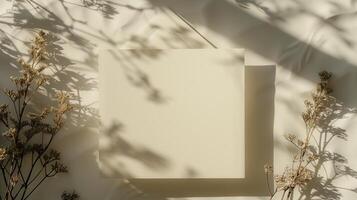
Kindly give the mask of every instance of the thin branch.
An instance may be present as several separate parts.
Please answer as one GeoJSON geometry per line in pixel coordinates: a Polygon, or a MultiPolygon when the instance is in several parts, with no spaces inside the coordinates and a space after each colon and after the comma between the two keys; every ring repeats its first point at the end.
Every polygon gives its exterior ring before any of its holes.
{"type": "MultiPolygon", "coordinates": [[[[28,195],[25,196],[27,197],[22,196],[21,200],[25,200],[39,187],[42,183],[42,182],[46,180],[46,178],[52,177],[47,175],[45,176],[44,176],[36,186],[32,189],[28,195]]],[[[54,169],[49,173],[53,173],[51,172],[56,171],[54,169]]]]}

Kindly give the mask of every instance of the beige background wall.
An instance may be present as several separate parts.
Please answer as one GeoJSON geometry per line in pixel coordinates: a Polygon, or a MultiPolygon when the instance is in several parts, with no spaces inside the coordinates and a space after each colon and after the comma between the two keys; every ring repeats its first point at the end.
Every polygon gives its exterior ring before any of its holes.
{"type": "MultiPolygon", "coordinates": [[[[326,68],[334,73],[333,85],[336,96],[345,107],[356,108],[357,63],[356,12],[356,2],[352,0],[311,1],[305,0],[292,0],[280,1],[276,0],[256,1],[201,0],[193,1],[153,0],[146,2],[135,0],[102,1],[84,6],[82,0],[61,1],[33,0],[31,4],[26,1],[18,1],[11,12],[0,16],[1,55],[1,86],[7,85],[6,77],[15,72],[14,65],[16,57],[26,53],[23,47],[30,38],[34,29],[43,29],[57,35],[51,44],[57,58],[53,83],[57,88],[72,91],[77,97],[76,102],[81,109],[72,115],[62,135],[58,137],[56,147],[63,152],[64,161],[69,165],[71,173],[49,181],[33,199],[52,199],[53,195],[59,195],[63,189],[76,189],[84,199],[150,199],[128,183],[115,179],[109,179],[102,176],[98,167],[97,157],[99,117],[95,109],[98,105],[97,80],[98,70],[97,66],[98,48],[214,48],[210,44],[192,30],[168,9],[160,9],[159,6],[168,6],[192,23],[194,27],[215,45],[221,48],[245,48],[246,65],[254,65],[259,68],[269,64],[267,74],[254,80],[257,88],[250,90],[255,92],[252,97],[254,105],[249,107],[252,111],[252,118],[267,127],[250,126],[254,132],[261,133],[267,130],[274,133],[274,170],[280,173],[289,162],[291,149],[283,139],[283,135],[290,132],[302,135],[303,125],[299,115],[303,110],[303,99],[307,98],[317,79],[317,72],[326,68]],[[274,107],[274,111],[265,109],[274,107]],[[261,98],[254,98],[258,93],[261,98]],[[264,106],[269,102],[270,107],[264,106]],[[276,69],[270,65],[276,65],[276,69]]],[[[327,196],[337,199],[355,199],[357,184],[355,172],[357,168],[356,151],[356,114],[349,113],[335,124],[346,130],[347,138],[335,140],[326,147],[330,156],[328,161],[324,163],[329,181],[322,182],[328,186],[324,191],[318,183],[312,186],[317,192],[317,199],[323,199],[327,196]],[[338,176],[334,168],[335,164],[342,166],[338,176]],[[345,160],[349,162],[337,162],[345,160]]],[[[256,191],[246,192],[255,184],[247,185],[247,190],[239,190],[245,187],[232,188],[226,185],[228,189],[215,193],[206,193],[201,196],[238,195],[244,197],[212,197],[212,199],[267,199],[262,197],[254,197],[256,191]]],[[[211,191],[197,186],[191,188],[195,191],[211,191]]],[[[257,169],[261,164],[258,160],[250,166],[257,169]]],[[[262,139],[263,135],[251,141],[269,141],[262,139]]],[[[217,184],[208,184],[207,188],[217,188],[217,184]]],[[[176,183],[177,188],[182,185],[187,183],[176,183]]],[[[220,186],[228,183],[222,180],[220,186]]]]}

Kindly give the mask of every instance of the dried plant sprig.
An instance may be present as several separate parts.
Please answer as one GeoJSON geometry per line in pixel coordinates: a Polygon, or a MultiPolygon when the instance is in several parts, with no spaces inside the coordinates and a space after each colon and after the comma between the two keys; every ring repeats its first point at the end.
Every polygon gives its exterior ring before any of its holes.
{"type": "Polygon", "coordinates": [[[62,200],[78,200],[80,197],[75,191],[71,192],[64,191],[61,196],[62,200]]]}
{"type": "Polygon", "coordinates": [[[306,132],[303,139],[299,139],[295,134],[289,134],[284,137],[297,148],[297,151],[293,158],[292,165],[284,170],[283,174],[274,176],[275,187],[273,191],[269,184],[269,178],[272,173],[272,167],[268,165],[264,166],[268,185],[268,187],[272,200],[281,191],[281,199],[287,199],[291,198],[295,189],[304,187],[308,182],[312,180],[314,173],[310,168],[313,162],[320,157],[310,150],[312,145],[311,140],[318,126],[331,110],[331,102],[334,98],[331,96],[332,90],[328,85],[332,76],[331,72],[323,71],[319,73],[320,81],[317,85],[316,89],[312,94],[312,99],[304,101],[306,109],[302,114],[302,118],[305,124],[306,132]]]}
{"type": "Polygon", "coordinates": [[[7,156],[7,152],[5,148],[0,148],[0,161],[5,160],[7,156]]]}
{"type": "Polygon", "coordinates": [[[39,31],[34,38],[29,49],[29,59],[27,60],[20,58],[18,61],[20,68],[19,75],[9,77],[16,89],[3,89],[3,94],[8,97],[10,104],[0,104],[0,129],[2,133],[2,137],[5,141],[0,148],[1,187],[5,187],[0,194],[0,200],[13,200],[17,199],[24,200],[29,198],[32,194],[45,180],[58,174],[68,172],[67,168],[61,161],[60,153],[50,148],[55,136],[64,125],[65,114],[73,109],[70,100],[71,96],[66,92],[58,91],[55,97],[57,104],[53,106],[40,105],[40,112],[30,111],[29,105],[35,104],[32,100],[33,96],[39,93],[41,89],[48,83],[48,76],[44,73],[49,66],[45,61],[48,59],[47,47],[48,41],[47,42],[48,34],[43,31],[39,31]]]}

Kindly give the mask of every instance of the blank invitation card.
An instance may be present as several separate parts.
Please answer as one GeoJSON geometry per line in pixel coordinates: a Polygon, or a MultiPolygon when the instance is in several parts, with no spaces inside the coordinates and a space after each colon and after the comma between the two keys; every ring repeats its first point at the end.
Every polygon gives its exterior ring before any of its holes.
{"type": "Polygon", "coordinates": [[[102,123],[99,157],[100,166],[105,175],[112,177],[122,177],[139,179],[222,178],[244,178],[245,174],[244,113],[244,59],[243,50],[237,49],[187,49],[151,50],[108,50],[100,52],[99,69],[100,112],[102,123]]]}

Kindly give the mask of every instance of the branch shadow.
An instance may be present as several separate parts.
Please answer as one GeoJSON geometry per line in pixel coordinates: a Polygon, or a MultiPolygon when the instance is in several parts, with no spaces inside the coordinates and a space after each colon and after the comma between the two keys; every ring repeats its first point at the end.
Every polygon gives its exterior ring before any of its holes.
{"type": "Polygon", "coordinates": [[[144,167],[159,171],[167,167],[171,163],[161,155],[145,147],[132,144],[128,140],[121,136],[122,132],[124,132],[124,126],[121,122],[114,121],[110,126],[105,128],[102,132],[103,136],[106,140],[106,145],[100,151],[99,156],[101,163],[104,163],[105,167],[104,172],[111,174],[118,174],[119,172],[119,177],[132,177],[132,175],[125,165],[121,160],[115,160],[116,156],[125,157],[135,161],[141,163],[144,167]],[[100,155],[103,154],[103,156],[100,155]]]}
{"type": "MultiPolygon", "coordinates": [[[[104,43],[116,47],[122,45],[121,41],[115,41],[103,32],[99,31],[96,35],[79,28],[75,25],[86,26],[87,22],[77,19],[69,6],[77,6],[86,11],[97,11],[102,13],[107,20],[112,19],[120,12],[112,10],[121,7],[128,9],[134,9],[140,12],[150,8],[138,8],[123,4],[106,1],[93,1],[88,5],[74,5],[68,1],[61,0],[55,5],[47,4],[43,1],[33,0],[20,0],[15,2],[13,10],[9,14],[0,16],[0,61],[2,66],[0,84],[2,88],[10,85],[9,76],[17,73],[19,69],[16,61],[19,57],[28,55],[22,47],[30,45],[22,35],[31,34],[40,29],[50,33],[49,38],[49,62],[50,68],[48,76],[50,85],[43,90],[33,98],[32,111],[40,111],[43,105],[55,105],[53,97],[58,89],[72,93],[71,103],[76,107],[67,117],[65,126],[59,135],[53,147],[59,150],[63,155],[64,162],[69,165],[70,175],[59,176],[54,180],[50,180],[42,186],[39,192],[34,193],[34,199],[48,199],[48,193],[61,194],[63,189],[70,190],[76,187],[83,198],[90,199],[116,198],[129,199],[148,199],[149,197],[134,191],[126,193],[126,188],[133,188],[127,183],[123,184],[113,179],[104,179],[98,168],[97,159],[98,139],[97,130],[100,125],[100,118],[95,105],[97,100],[87,94],[97,89],[96,78],[86,73],[97,70],[97,56],[95,52],[96,44],[88,38],[95,38],[104,43]],[[85,58],[80,60],[75,57],[68,58],[68,44],[73,48],[83,53],[85,58]],[[58,9],[63,9],[67,15],[68,21],[57,15],[58,9]],[[115,198],[109,194],[108,190],[114,190],[115,198]],[[16,32],[21,32],[18,36],[16,32]]],[[[145,73],[135,69],[127,69],[128,80],[135,87],[141,88],[148,93],[149,100],[158,101],[162,100],[159,93],[151,83],[149,78],[145,73]]],[[[166,46],[184,45],[204,45],[201,41],[192,38],[186,30],[181,26],[168,30],[176,34],[170,41],[170,37],[160,38],[166,46]],[[183,43],[183,38],[189,39],[189,44],[183,43]],[[172,40],[177,42],[172,44],[172,40]]],[[[153,157],[155,153],[143,150],[121,140],[123,145],[129,148],[127,154],[139,160],[145,157],[153,157]]],[[[135,45],[150,48],[147,44],[147,40],[143,37],[135,36],[128,40],[135,45]]],[[[155,157],[157,162],[165,162],[159,157],[155,157]]],[[[153,26],[156,31],[162,27],[153,26]]],[[[158,163],[151,162],[152,166],[158,163]]]]}
{"type": "MultiPolygon", "coordinates": [[[[232,18],[224,23],[224,26],[237,27],[237,24],[245,24],[244,20],[252,20],[266,28],[266,32],[258,31],[252,34],[238,32],[239,34],[225,32],[225,28],[218,29],[212,26],[211,29],[227,37],[237,38],[235,44],[241,44],[247,48],[264,56],[292,70],[292,73],[296,73],[309,80],[313,80],[312,74],[309,69],[303,72],[295,69],[278,56],[276,52],[262,48],[262,46],[268,46],[276,45],[280,46],[281,43],[288,44],[297,42],[303,46],[310,46],[302,42],[278,28],[262,22],[248,13],[232,6],[224,1],[222,1],[221,6],[217,6],[217,9],[223,9],[227,8],[225,12],[233,13],[232,18]]],[[[93,43],[85,39],[78,34],[74,33],[71,26],[65,23],[52,12],[34,1],[31,1],[37,6],[35,10],[44,10],[48,15],[48,20],[40,20],[32,14],[28,12],[18,4],[18,11],[13,16],[18,19],[14,23],[4,22],[0,22],[4,25],[13,26],[20,28],[30,29],[35,28],[40,28],[61,34],[66,35],[66,38],[80,47],[88,55],[88,60],[85,64],[90,67],[95,68],[95,54],[93,50],[93,43]]],[[[93,136],[93,131],[88,129],[98,123],[98,116],[95,111],[82,104],[80,96],[80,90],[88,90],[92,87],[94,87],[92,83],[88,84],[88,80],[81,74],[77,76],[67,68],[60,68],[56,70],[59,78],[73,83],[71,87],[67,85],[63,86],[64,81],[53,80],[53,84],[57,84],[58,88],[63,88],[70,91],[75,90],[77,100],[81,106],[79,110],[73,114],[73,130],[69,131],[71,133],[79,131],[79,127],[83,128],[80,132],[87,130],[92,136],[82,133],[78,134],[74,140],[61,138],[70,144],[76,146],[76,142],[83,144],[82,138],[87,138],[90,144],[96,144],[96,136],[93,136]],[[76,77],[72,79],[68,79],[68,77],[76,77]]],[[[309,61],[308,66],[319,64],[321,60],[326,60],[329,66],[342,66],[337,70],[348,71],[355,73],[355,65],[312,48],[314,52],[313,58],[309,61]]],[[[1,58],[10,66],[14,66],[14,60],[22,53],[15,51],[10,42],[9,43],[1,43],[1,58]]],[[[84,163],[91,163],[95,158],[92,154],[92,149],[85,153],[86,158],[91,157],[84,163]]],[[[207,7],[208,13],[215,13],[213,7],[218,4],[214,3],[207,7]]],[[[113,43],[109,39],[103,36],[101,39],[109,43],[113,43]]],[[[16,71],[16,68],[12,67],[7,69],[9,73],[16,71]]],[[[355,101],[351,100],[345,104],[351,105],[355,105],[355,101]]],[[[216,22],[223,19],[216,15],[216,22]]],[[[87,171],[96,171],[91,168],[87,171]]],[[[63,150],[69,154],[69,150],[63,150]]],[[[146,40],[141,43],[145,44],[146,40]]],[[[337,71],[331,67],[333,71],[337,71]]],[[[78,23],[84,23],[79,21],[78,23]]]]}
{"type": "MultiPolygon", "coordinates": [[[[87,106],[82,104],[81,91],[87,91],[95,88],[95,80],[77,72],[71,69],[74,64],[72,61],[64,56],[61,39],[55,35],[49,34],[47,38],[48,44],[47,48],[48,56],[48,60],[45,62],[48,67],[46,70],[46,75],[48,79],[49,85],[46,85],[37,92],[30,90],[33,94],[31,101],[26,111],[37,113],[41,113],[45,107],[48,108],[52,106],[57,105],[55,96],[57,91],[65,91],[72,94],[71,102],[75,108],[71,113],[67,115],[66,124],[60,132],[51,148],[60,149],[64,154],[68,154],[67,149],[68,145],[63,145],[59,147],[61,140],[73,130],[78,130],[79,127],[96,128],[98,123],[98,116],[93,112],[87,106]]],[[[7,52],[7,48],[1,48],[1,54],[7,58],[0,61],[2,66],[0,76],[3,81],[1,84],[1,89],[14,87],[8,78],[12,75],[17,75],[20,69],[16,60],[21,56],[26,56],[26,53],[19,52],[12,50],[7,52]]],[[[50,180],[39,188],[49,191],[56,191],[60,197],[62,191],[53,188],[54,180],[50,180]]],[[[34,198],[41,199],[47,199],[45,194],[38,191],[34,193],[34,198]]],[[[13,49],[17,50],[15,45],[5,40],[0,46],[13,45],[8,49],[13,49]]],[[[34,137],[31,142],[41,141],[41,138],[34,137]]],[[[68,189],[72,189],[71,183],[66,182],[68,189]]],[[[27,42],[22,43],[29,48],[31,44],[27,42]]],[[[4,103],[3,95],[1,93],[0,98],[2,103],[4,103]]],[[[77,144],[81,144],[81,141],[76,140],[77,144]]],[[[60,178],[57,182],[63,183],[60,178]]],[[[5,127],[0,127],[0,132],[1,130],[5,127]]],[[[65,159],[65,164],[69,161],[65,159]]],[[[24,168],[24,172],[29,169],[24,168]]],[[[74,175],[71,171],[70,176],[74,175]]],[[[68,177],[68,175],[64,175],[63,177],[68,177]]],[[[68,148],[72,150],[74,148],[68,148]]],[[[71,170],[72,166],[69,167],[71,170]]]]}
{"type": "MultiPolygon", "coordinates": [[[[356,64],[345,58],[344,55],[333,55],[329,52],[324,51],[319,48],[322,44],[317,47],[312,43],[311,38],[306,40],[300,39],[278,26],[277,23],[264,21],[251,13],[246,9],[234,4],[227,0],[220,1],[210,0],[205,0],[195,1],[195,4],[188,1],[167,0],[163,1],[157,0],[151,0],[151,5],[159,7],[170,7],[183,16],[191,23],[207,28],[225,38],[229,38],[232,46],[238,46],[256,54],[264,58],[277,64],[290,73],[314,83],[316,73],[323,70],[328,70],[335,74],[340,75],[339,80],[341,84],[346,82],[355,83],[352,75],[357,74],[357,68],[356,64]],[[197,17],[198,9],[203,16],[197,17]],[[341,72],[349,72],[343,74],[343,78],[341,72]]],[[[334,36],[340,37],[346,29],[337,25],[338,20],[345,16],[353,19],[357,13],[349,13],[336,15],[326,19],[320,17],[301,6],[297,14],[306,13],[319,19],[316,29],[312,30],[312,36],[326,27],[331,27],[338,31],[334,36]]],[[[356,101],[352,98],[345,98],[344,103],[351,107],[357,107],[356,101]]],[[[351,38],[340,39],[347,42],[346,48],[351,45],[351,38]]],[[[354,89],[350,88],[342,92],[354,93],[354,89]]],[[[219,46],[215,38],[207,38],[219,46]]],[[[299,6],[301,2],[294,1],[299,6]]],[[[353,53],[354,49],[349,48],[353,53]]],[[[248,5],[246,1],[243,5],[248,5]]],[[[331,38],[324,38],[327,40],[331,38]]]]}
{"type": "Polygon", "coordinates": [[[266,15],[268,16],[269,20],[274,22],[275,21],[285,22],[284,17],[283,17],[279,15],[275,12],[272,12],[268,7],[263,5],[263,3],[256,0],[236,0],[236,2],[241,8],[245,9],[249,9],[250,7],[254,7],[261,11],[262,12],[266,15]]]}
{"type": "Polygon", "coordinates": [[[124,73],[126,77],[128,82],[133,86],[138,88],[142,90],[146,93],[147,99],[152,102],[158,104],[164,104],[168,102],[168,98],[161,89],[154,85],[146,72],[145,72],[138,66],[134,63],[128,58],[143,59],[147,58],[154,59],[159,59],[157,58],[164,55],[164,51],[160,50],[126,50],[125,52],[121,52],[109,50],[110,54],[117,60],[124,73]]]}

